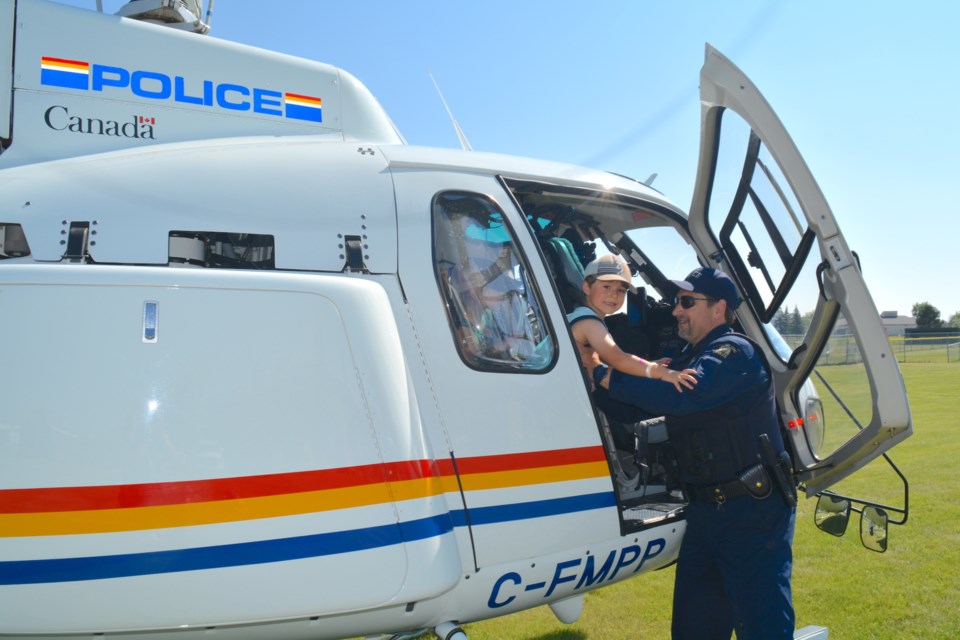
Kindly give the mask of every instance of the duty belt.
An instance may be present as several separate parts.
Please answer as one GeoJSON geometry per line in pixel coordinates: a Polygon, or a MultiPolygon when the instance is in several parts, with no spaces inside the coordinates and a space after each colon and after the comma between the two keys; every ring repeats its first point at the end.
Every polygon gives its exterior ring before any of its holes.
{"type": "Polygon", "coordinates": [[[747,495],[749,492],[739,480],[734,480],[729,482],[717,485],[704,486],[698,485],[688,485],[685,487],[688,495],[691,501],[712,502],[722,503],[729,499],[747,495]]]}
{"type": "Polygon", "coordinates": [[[772,489],[770,476],[762,464],[758,463],[740,472],[739,477],[731,481],[714,485],[686,485],[687,493],[691,500],[695,501],[723,503],[728,499],[749,495],[756,499],[763,499],[769,496],[772,489]]]}

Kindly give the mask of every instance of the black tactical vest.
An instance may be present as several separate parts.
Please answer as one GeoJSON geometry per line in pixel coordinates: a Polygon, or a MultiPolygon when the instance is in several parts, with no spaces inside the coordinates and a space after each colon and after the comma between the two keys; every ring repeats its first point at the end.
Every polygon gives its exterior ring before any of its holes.
{"type": "Polygon", "coordinates": [[[765,389],[752,388],[719,407],[683,416],[667,415],[666,422],[669,439],[678,458],[682,482],[699,485],[721,484],[735,479],[741,471],[761,461],[760,435],[766,433],[777,452],[783,448],[773,382],[769,366],[760,347],[747,336],[735,333],[727,333],[710,342],[705,349],[726,341],[733,337],[748,341],[756,350],[768,375],[768,381],[765,389]]]}

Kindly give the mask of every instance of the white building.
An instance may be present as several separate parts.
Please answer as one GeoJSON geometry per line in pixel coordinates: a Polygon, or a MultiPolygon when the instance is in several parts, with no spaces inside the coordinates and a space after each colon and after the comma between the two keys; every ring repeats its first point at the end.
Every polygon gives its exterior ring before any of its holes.
{"type": "Polygon", "coordinates": [[[881,320],[888,336],[903,336],[906,329],[917,328],[915,317],[898,315],[898,311],[883,311],[880,315],[881,320]]]}

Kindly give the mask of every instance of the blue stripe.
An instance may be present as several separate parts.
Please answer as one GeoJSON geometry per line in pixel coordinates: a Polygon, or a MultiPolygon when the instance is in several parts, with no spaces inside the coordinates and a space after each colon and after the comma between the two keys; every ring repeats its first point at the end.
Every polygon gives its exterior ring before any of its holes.
{"type": "MultiPolygon", "coordinates": [[[[616,500],[613,492],[605,492],[561,498],[469,509],[469,524],[475,526],[573,513],[616,506],[616,500]]],[[[467,515],[462,509],[450,513],[454,526],[467,526],[467,515]]]]}
{"type": "Polygon", "coordinates": [[[286,117],[289,118],[318,122],[322,122],[322,109],[319,107],[310,107],[286,103],[286,117]]]}
{"type": "MultiPolygon", "coordinates": [[[[402,523],[338,532],[262,541],[158,552],[59,559],[11,561],[0,562],[0,585],[52,583],[115,578],[250,565],[295,560],[384,547],[443,535],[458,527],[467,526],[465,510],[455,510],[447,514],[402,523]]],[[[617,506],[613,491],[569,497],[469,509],[470,524],[475,526],[572,513],[617,506]]]]}
{"type": "Polygon", "coordinates": [[[447,514],[396,524],[339,532],[235,544],[157,552],[77,558],[0,562],[0,585],[51,583],[115,578],[260,564],[316,557],[383,547],[442,535],[452,531],[452,523],[447,514]]]}
{"type": "Polygon", "coordinates": [[[48,69],[41,69],[41,84],[69,88],[85,90],[89,88],[89,74],[85,73],[78,73],[48,69]]]}

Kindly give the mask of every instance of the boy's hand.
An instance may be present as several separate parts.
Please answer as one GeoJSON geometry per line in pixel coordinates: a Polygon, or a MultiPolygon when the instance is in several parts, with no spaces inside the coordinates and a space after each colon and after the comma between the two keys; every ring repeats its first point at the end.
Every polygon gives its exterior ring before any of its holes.
{"type": "Polygon", "coordinates": [[[674,385],[678,392],[682,393],[684,387],[691,390],[697,384],[696,371],[691,369],[687,369],[679,371],[664,369],[665,373],[661,379],[674,385]]]}

